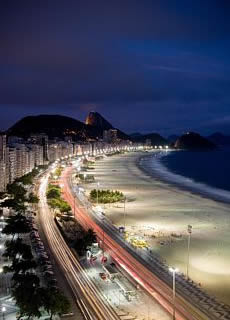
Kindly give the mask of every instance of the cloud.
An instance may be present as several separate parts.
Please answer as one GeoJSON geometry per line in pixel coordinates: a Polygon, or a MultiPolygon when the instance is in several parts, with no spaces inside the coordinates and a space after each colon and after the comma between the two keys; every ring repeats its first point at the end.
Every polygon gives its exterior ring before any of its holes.
{"type": "Polygon", "coordinates": [[[20,2],[16,1],[2,2],[0,6],[2,17],[0,24],[1,49],[0,54],[0,100],[1,108],[13,108],[14,112],[5,116],[0,124],[4,125],[27,113],[62,113],[80,117],[91,109],[100,110],[109,116],[113,115],[115,124],[125,129],[126,124],[130,131],[139,125],[142,129],[156,127],[160,130],[161,123],[167,114],[168,125],[163,127],[175,129],[184,126],[195,126],[197,122],[202,123],[209,114],[209,109],[215,109],[214,115],[220,118],[225,114],[225,102],[229,100],[230,64],[229,60],[230,46],[229,37],[230,27],[229,20],[230,6],[228,1],[203,0],[175,1],[147,0],[107,1],[69,0],[67,4],[57,0],[33,2],[29,1],[20,2]],[[130,114],[134,117],[131,123],[127,124],[130,114]]]}

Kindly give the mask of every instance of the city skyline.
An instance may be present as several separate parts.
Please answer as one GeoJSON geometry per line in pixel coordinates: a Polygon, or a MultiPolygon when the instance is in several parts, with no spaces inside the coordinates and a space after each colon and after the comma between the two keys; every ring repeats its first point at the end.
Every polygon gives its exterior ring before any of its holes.
{"type": "Polygon", "coordinates": [[[188,130],[192,130],[207,134],[218,131],[229,134],[229,68],[229,24],[228,19],[230,8],[228,1],[190,1],[186,4],[178,0],[173,2],[149,1],[112,1],[108,4],[105,0],[94,2],[88,1],[69,1],[67,5],[60,1],[40,2],[39,7],[27,2],[19,4],[15,2],[0,5],[2,15],[1,28],[2,49],[0,55],[1,74],[0,105],[1,110],[0,129],[6,129],[23,116],[38,114],[61,114],[70,116],[83,121],[89,111],[94,110],[100,113],[117,127],[128,133],[137,131],[144,132],[158,132],[163,135],[180,134],[188,130]]]}

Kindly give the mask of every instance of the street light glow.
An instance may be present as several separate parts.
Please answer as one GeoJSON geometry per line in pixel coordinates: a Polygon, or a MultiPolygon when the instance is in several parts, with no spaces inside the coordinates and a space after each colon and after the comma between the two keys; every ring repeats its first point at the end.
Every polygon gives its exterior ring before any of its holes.
{"type": "Polygon", "coordinates": [[[173,273],[178,273],[179,271],[179,269],[178,268],[170,267],[169,266],[169,271],[173,273]]]}

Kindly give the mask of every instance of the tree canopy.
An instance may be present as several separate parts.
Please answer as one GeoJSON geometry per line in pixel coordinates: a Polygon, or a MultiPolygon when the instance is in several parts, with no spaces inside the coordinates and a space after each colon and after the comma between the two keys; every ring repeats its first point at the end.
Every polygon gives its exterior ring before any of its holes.
{"type": "Polygon", "coordinates": [[[16,235],[29,233],[31,229],[30,228],[28,221],[26,217],[19,213],[18,214],[11,216],[6,220],[7,223],[1,232],[7,235],[12,235],[14,239],[15,234],[16,235]]]}
{"type": "Polygon", "coordinates": [[[82,237],[76,240],[74,244],[74,248],[75,248],[79,255],[83,255],[86,251],[87,247],[92,245],[92,244],[96,242],[97,238],[96,237],[96,233],[92,230],[94,229],[88,229],[88,231],[83,231],[82,233],[82,237]]]}
{"type": "Polygon", "coordinates": [[[5,244],[5,250],[3,254],[4,257],[8,257],[13,260],[14,259],[15,259],[17,255],[20,255],[24,260],[32,259],[33,256],[32,255],[30,246],[27,244],[23,243],[23,240],[20,238],[15,239],[17,240],[6,241],[5,244]]]}
{"type": "Polygon", "coordinates": [[[118,191],[105,190],[101,190],[93,189],[90,193],[90,198],[93,202],[106,203],[112,203],[121,201],[124,199],[124,195],[122,192],[118,191]]]}

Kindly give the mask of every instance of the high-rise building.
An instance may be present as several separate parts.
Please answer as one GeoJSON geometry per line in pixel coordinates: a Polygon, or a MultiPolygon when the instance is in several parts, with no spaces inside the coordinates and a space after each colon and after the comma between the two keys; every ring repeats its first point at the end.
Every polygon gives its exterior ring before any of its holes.
{"type": "Polygon", "coordinates": [[[7,150],[6,141],[6,135],[3,133],[1,133],[0,136],[0,192],[4,192],[6,188],[7,182],[6,164],[6,154],[7,150]]]}
{"type": "Polygon", "coordinates": [[[17,160],[16,155],[16,148],[12,147],[9,147],[8,150],[8,168],[9,182],[10,184],[13,183],[16,178],[16,164],[17,160]]]}
{"type": "Polygon", "coordinates": [[[26,146],[23,144],[16,144],[16,159],[17,157],[16,166],[16,178],[19,178],[26,174],[27,161],[26,156],[27,158],[26,151],[26,146]]]}
{"type": "Polygon", "coordinates": [[[2,133],[0,133],[0,160],[3,160],[3,162],[6,162],[6,148],[7,142],[6,135],[2,133]]]}
{"type": "Polygon", "coordinates": [[[117,129],[110,129],[108,130],[104,130],[103,133],[103,141],[109,143],[113,143],[117,142],[118,139],[117,134],[117,129]]]}
{"type": "Polygon", "coordinates": [[[39,166],[44,164],[43,153],[43,146],[36,144],[30,144],[29,146],[33,152],[34,154],[35,162],[35,166],[39,166]]]}
{"type": "Polygon", "coordinates": [[[48,143],[48,136],[45,134],[34,134],[36,135],[31,135],[31,142],[37,144],[41,145],[43,148],[43,160],[44,162],[48,162],[49,161],[49,157],[48,150],[49,150],[48,143]]]}

